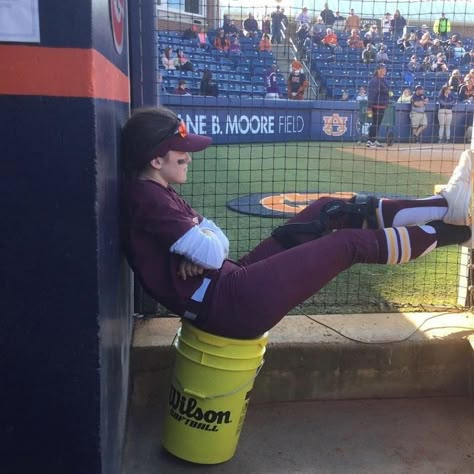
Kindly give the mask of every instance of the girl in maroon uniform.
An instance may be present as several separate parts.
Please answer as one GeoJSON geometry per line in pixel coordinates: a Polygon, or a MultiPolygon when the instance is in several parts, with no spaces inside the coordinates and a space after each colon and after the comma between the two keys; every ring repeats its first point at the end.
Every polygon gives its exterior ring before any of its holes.
{"type": "Polygon", "coordinates": [[[325,198],[315,201],[264,240],[253,250],[236,261],[229,259],[229,241],[218,225],[196,212],[177,193],[171,185],[186,183],[188,165],[192,162],[189,152],[201,151],[211,144],[211,138],[188,133],[182,121],[172,112],[164,108],[139,109],[127,122],[122,133],[121,155],[127,174],[124,205],[124,239],[127,259],[143,287],[157,300],[179,316],[189,319],[202,330],[227,337],[253,338],[272,328],[294,307],[316,293],[341,272],[356,263],[396,264],[408,262],[440,246],[463,243],[471,238],[469,211],[471,191],[472,151],[465,151],[448,184],[440,194],[423,200],[395,200],[358,196],[349,200],[325,198]]]}

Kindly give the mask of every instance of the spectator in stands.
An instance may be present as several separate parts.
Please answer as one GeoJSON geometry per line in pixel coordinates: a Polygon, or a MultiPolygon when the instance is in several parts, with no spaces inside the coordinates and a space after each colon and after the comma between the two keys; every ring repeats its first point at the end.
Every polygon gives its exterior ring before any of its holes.
{"type": "Polygon", "coordinates": [[[433,39],[432,39],[430,34],[429,31],[425,31],[427,32],[424,32],[420,40],[419,41],[419,45],[426,51],[427,51],[429,47],[433,45],[433,39]]]}
{"type": "Polygon", "coordinates": [[[176,58],[174,59],[174,63],[175,67],[177,70],[186,71],[193,71],[193,65],[190,60],[186,57],[184,52],[182,49],[178,48],[176,51],[176,58]]]}
{"type": "Polygon", "coordinates": [[[459,69],[454,69],[456,70],[453,70],[448,80],[448,85],[451,89],[451,91],[457,94],[459,90],[459,87],[462,85],[463,81],[461,74],[459,69]]]}
{"type": "Polygon", "coordinates": [[[321,11],[320,15],[325,25],[331,26],[334,24],[335,20],[335,16],[332,10],[329,9],[328,4],[329,3],[325,3],[324,5],[324,9],[321,11]]]}
{"type": "Polygon", "coordinates": [[[453,114],[452,110],[455,103],[455,99],[451,91],[450,85],[443,85],[440,91],[438,99],[439,106],[438,110],[439,132],[439,144],[446,143],[450,142],[451,128],[452,118],[453,114]]]}
{"type": "Polygon", "coordinates": [[[397,38],[403,35],[405,27],[407,23],[404,17],[401,15],[399,10],[397,9],[394,13],[393,17],[391,21],[391,32],[393,36],[393,38],[397,38]]]}
{"type": "Polygon", "coordinates": [[[389,61],[388,53],[387,52],[387,48],[385,45],[381,44],[377,53],[376,54],[376,62],[379,63],[388,63],[389,61]]]}
{"type": "Polygon", "coordinates": [[[426,105],[429,100],[425,95],[423,86],[419,83],[415,88],[415,92],[411,99],[411,106],[410,117],[412,133],[412,142],[415,143],[419,142],[421,133],[426,129],[428,125],[427,116],[425,110],[426,105]]]}
{"type": "Polygon", "coordinates": [[[216,49],[221,51],[226,52],[228,51],[230,46],[230,42],[228,38],[225,34],[223,29],[220,29],[217,35],[214,40],[213,44],[216,49]]]}
{"type": "Polygon", "coordinates": [[[303,23],[298,29],[296,33],[296,46],[298,50],[298,56],[301,60],[305,56],[304,51],[305,48],[308,48],[313,41],[309,37],[309,28],[307,24],[303,23]],[[309,44],[306,40],[309,38],[309,44]]]}
{"type": "Polygon", "coordinates": [[[349,101],[350,99],[350,95],[348,91],[346,90],[342,90],[341,101],[349,101]]]}
{"type": "Polygon", "coordinates": [[[292,62],[292,70],[287,80],[288,98],[292,100],[303,100],[305,91],[309,85],[301,63],[296,60],[292,62]]]}
{"type": "Polygon", "coordinates": [[[287,17],[285,13],[285,9],[283,8],[281,8],[282,21],[283,29],[284,30],[286,29],[289,23],[288,17],[287,17]]]}
{"type": "Polygon", "coordinates": [[[407,70],[413,73],[420,72],[422,69],[421,64],[420,64],[416,55],[412,55],[410,58],[409,62],[407,63],[406,68],[407,70]]]}
{"type": "Polygon", "coordinates": [[[382,121],[385,110],[389,103],[390,93],[388,84],[385,78],[386,72],[386,66],[383,64],[378,64],[373,77],[369,82],[368,87],[368,107],[372,113],[372,123],[369,129],[369,138],[367,142],[367,148],[373,148],[382,147],[381,143],[377,139],[379,128],[382,121]]]}
{"type": "Polygon", "coordinates": [[[236,68],[237,68],[241,60],[242,55],[243,55],[240,44],[239,37],[236,35],[232,35],[230,38],[230,44],[228,52],[229,54],[229,58],[233,60],[234,66],[236,68]]]}
{"type": "Polygon", "coordinates": [[[337,36],[333,31],[331,28],[327,28],[326,33],[322,40],[322,44],[323,44],[329,47],[334,50],[340,49],[337,36]]]}
{"type": "Polygon", "coordinates": [[[434,72],[446,72],[448,71],[448,67],[446,63],[446,58],[443,53],[438,53],[435,62],[433,62],[431,70],[434,72]]]}
{"type": "Polygon", "coordinates": [[[424,51],[422,47],[420,45],[418,37],[416,33],[417,32],[411,32],[409,36],[409,41],[410,45],[413,49],[414,52],[417,52],[419,50],[423,52],[424,54],[424,51]]]}
{"type": "Polygon", "coordinates": [[[309,28],[308,24],[304,23],[302,23],[296,32],[296,40],[298,51],[301,53],[304,42],[309,35],[309,28]]]}
{"type": "Polygon", "coordinates": [[[405,52],[411,51],[413,49],[410,40],[410,35],[409,33],[405,33],[397,40],[397,44],[400,50],[400,51],[405,52]]]}
{"type": "Polygon", "coordinates": [[[345,31],[347,32],[351,32],[354,28],[358,33],[360,29],[360,18],[357,14],[356,16],[354,9],[350,9],[350,13],[345,22],[345,31]]]}
{"type": "Polygon", "coordinates": [[[310,31],[310,36],[312,36],[314,44],[321,44],[321,42],[326,33],[326,28],[323,21],[321,17],[318,17],[313,25],[312,29],[310,31]]]}
{"type": "Polygon", "coordinates": [[[421,64],[421,71],[424,72],[432,72],[433,62],[430,56],[425,56],[421,64]]]}
{"type": "Polygon", "coordinates": [[[276,64],[273,64],[266,78],[266,98],[279,99],[281,94],[277,78],[277,72],[278,68],[276,64]]]}
{"type": "Polygon", "coordinates": [[[173,55],[172,48],[168,46],[164,50],[161,60],[163,65],[165,69],[170,70],[175,70],[176,68],[175,63],[175,59],[173,55]]]}
{"type": "Polygon", "coordinates": [[[347,44],[350,48],[357,49],[363,49],[364,45],[363,41],[360,37],[357,29],[352,29],[350,35],[347,40],[347,44]]]}
{"type": "Polygon", "coordinates": [[[199,40],[199,44],[202,49],[209,50],[212,48],[212,44],[211,44],[207,34],[203,30],[199,28],[198,34],[199,40]]]}
{"type": "Polygon", "coordinates": [[[272,47],[270,38],[268,34],[264,33],[260,42],[259,43],[259,51],[266,51],[270,52],[272,51],[272,47]]]}
{"type": "Polygon", "coordinates": [[[333,25],[333,30],[339,32],[340,32],[344,31],[345,25],[345,17],[341,16],[339,11],[336,11],[335,17],[335,21],[333,25]]]}
{"type": "Polygon", "coordinates": [[[446,55],[448,59],[460,59],[464,56],[466,52],[458,35],[455,34],[451,36],[445,49],[446,51],[446,55]]]}
{"type": "Polygon", "coordinates": [[[402,93],[402,95],[398,98],[397,103],[411,103],[412,94],[410,89],[409,88],[405,88],[402,93]]]}
{"type": "Polygon", "coordinates": [[[239,56],[242,54],[240,42],[239,37],[236,35],[232,35],[229,39],[230,43],[229,48],[229,55],[239,56]]]}
{"type": "Polygon", "coordinates": [[[367,93],[365,87],[361,86],[358,91],[358,93],[355,100],[358,101],[368,100],[368,99],[367,93]]]}
{"type": "Polygon", "coordinates": [[[375,48],[369,41],[366,46],[362,53],[361,57],[364,64],[367,64],[374,63],[376,59],[376,55],[377,53],[375,48]]]}
{"type": "Polygon", "coordinates": [[[474,71],[472,78],[470,74],[466,74],[465,79],[464,77],[464,82],[460,87],[458,92],[459,100],[465,102],[470,102],[474,100],[474,71]]]}
{"type": "Polygon", "coordinates": [[[384,17],[383,17],[381,22],[382,24],[382,34],[385,35],[390,33],[391,29],[391,22],[392,18],[391,14],[387,12],[384,17]]]}
{"type": "Polygon", "coordinates": [[[364,35],[364,43],[366,44],[370,42],[371,43],[375,46],[376,46],[382,42],[382,37],[378,31],[377,25],[373,24],[369,27],[369,31],[364,35]]]}
{"type": "Polygon", "coordinates": [[[258,23],[256,19],[254,17],[252,13],[249,13],[248,16],[243,23],[243,27],[245,31],[247,36],[253,38],[257,36],[258,32],[258,23]]]}
{"type": "Polygon", "coordinates": [[[197,43],[199,38],[198,35],[198,29],[197,25],[194,24],[184,31],[182,35],[182,39],[193,40],[195,40],[197,43]]]}
{"type": "Polygon", "coordinates": [[[304,7],[301,12],[297,15],[296,20],[297,24],[297,28],[300,28],[303,24],[307,24],[309,30],[309,28],[311,24],[311,17],[308,13],[308,11],[307,7],[304,7]]]}
{"type": "Polygon", "coordinates": [[[464,65],[474,66],[474,49],[471,49],[470,51],[464,54],[464,55],[461,59],[461,64],[464,65]]]}
{"type": "Polygon", "coordinates": [[[186,86],[186,82],[184,79],[180,79],[182,80],[179,80],[178,85],[173,92],[173,94],[180,95],[191,95],[190,91],[189,91],[186,86]]]}
{"type": "Polygon", "coordinates": [[[231,17],[227,15],[224,15],[224,20],[223,27],[224,33],[230,36],[233,35],[238,35],[239,31],[231,17]]]}
{"type": "Polygon", "coordinates": [[[448,36],[451,31],[451,23],[449,19],[446,16],[444,12],[442,12],[441,17],[434,22],[433,29],[434,33],[443,41],[447,40],[448,36]]]}
{"type": "Polygon", "coordinates": [[[282,37],[283,17],[280,6],[277,4],[276,10],[272,12],[271,17],[272,36],[271,40],[272,44],[282,44],[282,37]]]}
{"type": "Polygon", "coordinates": [[[434,59],[438,53],[445,53],[445,48],[441,45],[441,41],[437,38],[435,40],[434,38],[432,45],[428,48],[427,53],[434,59]]]}
{"type": "Polygon", "coordinates": [[[218,86],[213,80],[212,71],[205,69],[200,84],[200,95],[209,96],[213,96],[218,97],[218,86]]]}
{"type": "Polygon", "coordinates": [[[262,25],[261,30],[263,34],[271,35],[271,21],[269,16],[267,15],[265,15],[262,20],[262,25]]]}

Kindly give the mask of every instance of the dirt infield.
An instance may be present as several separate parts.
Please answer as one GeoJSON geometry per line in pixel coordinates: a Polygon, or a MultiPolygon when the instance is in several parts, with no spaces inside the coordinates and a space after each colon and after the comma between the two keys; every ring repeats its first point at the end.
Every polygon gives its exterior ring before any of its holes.
{"type": "MultiPolygon", "coordinates": [[[[383,148],[369,149],[365,145],[357,145],[352,148],[352,152],[356,155],[369,158],[380,161],[408,167],[413,169],[435,173],[450,176],[459,159],[460,154],[469,146],[462,144],[439,145],[437,144],[396,144],[390,147],[384,146],[383,148]]],[[[340,148],[341,151],[348,152],[348,148],[340,148]]]]}

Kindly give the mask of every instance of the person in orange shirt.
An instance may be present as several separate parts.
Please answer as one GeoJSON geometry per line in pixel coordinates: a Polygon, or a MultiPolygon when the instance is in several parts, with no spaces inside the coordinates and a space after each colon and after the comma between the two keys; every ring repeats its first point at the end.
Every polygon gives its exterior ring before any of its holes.
{"type": "Polygon", "coordinates": [[[335,34],[331,28],[327,28],[326,32],[326,36],[323,37],[322,42],[324,44],[334,49],[339,48],[337,35],[335,34]]]}
{"type": "Polygon", "coordinates": [[[230,42],[223,29],[221,29],[216,37],[213,44],[216,49],[227,52],[228,51],[230,46],[230,42]]]}
{"type": "Polygon", "coordinates": [[[270,38],[268,34],[264,34],[259,44],[259,51],[266,51],[271,52],[272,50],[272,48],[270,38]]]}

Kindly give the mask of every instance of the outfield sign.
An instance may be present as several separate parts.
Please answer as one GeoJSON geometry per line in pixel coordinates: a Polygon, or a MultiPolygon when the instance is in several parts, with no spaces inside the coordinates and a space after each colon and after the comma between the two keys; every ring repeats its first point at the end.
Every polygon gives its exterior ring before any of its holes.
{"type": "MultiPolygon", "coordinates": [[[[351,142],[361,140],[365,126],[361,121],[358,104],[354,101],[289,101],[281,100],[209,98],[196,96],[182,97],[167,95],[163,103],[179,114],[185,122],[190,132],[213,137],[213,144],[226,144],[313,141],[351,142]]],[[[378,136],[383,139],[390,130],[393,134],[396,141],[407,142],[410,134],[409,104],[395,104],[394,123],[390,127],[382,123],[378,136]]],[[[474,111],[474,104],[460,103],[453,108],[452,136],[458,143],[463,141],[467,126],[472,124],[472,115],[474,111]]],[[[437,109],[435,102],[430,102],[426,108],[428,127],[423,134],[424,140],[429,141],[438,134],[437,109]]]]}
{"type": "Polygon", "coordinates": [[[193,133],[211,136],[215,143],[234,143],[237,138],[237,142],[252,142],[259,141],[263,142],[280,141],[283,137],[286,141],[297,140],[308,140],[310,136],[310,115],[308,111],[300,111],[295,113],[271,111],[263,112],[249,109],[240,113],[229,113],[225,110],[215,109],[206,113],[184,112],[179,114],[185,123],[189,131],[193,133]]]}

